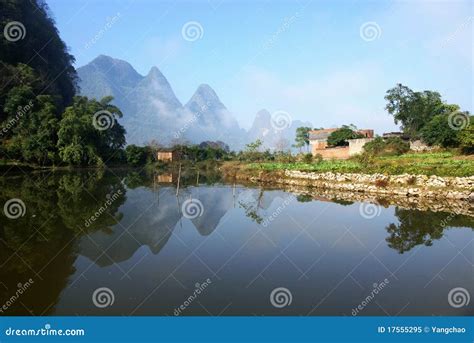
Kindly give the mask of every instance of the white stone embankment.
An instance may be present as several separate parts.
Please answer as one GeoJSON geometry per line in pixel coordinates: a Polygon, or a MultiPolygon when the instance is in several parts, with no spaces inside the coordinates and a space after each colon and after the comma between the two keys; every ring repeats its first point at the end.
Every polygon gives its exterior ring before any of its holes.
{"type": "Polygon", "coordinates": [[[355,192],[363,192],[377,194],[423,197],[439,199],[451,199],[468,200],[474,202],[474,176],[464,177],[446,177],[404,174],[400,175],[370,174],[346,173],[336,173],[330,172],[322,173],[306,172],[291,170],[286,170],[283,172],[260,172],[258,176],[256,175],[249,178],[251,180],[263,182],[269,182],[300,186],[305,186],[323,188],[355,192]]]}

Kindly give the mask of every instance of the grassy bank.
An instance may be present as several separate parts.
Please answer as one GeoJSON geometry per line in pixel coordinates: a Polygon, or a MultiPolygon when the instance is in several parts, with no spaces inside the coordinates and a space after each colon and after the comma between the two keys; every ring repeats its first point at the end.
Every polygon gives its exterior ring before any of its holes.
{"type": "Polygon", "coordinates": [[[459,156],[449,152],[439,152],[435,153],[416,153],[406,154],[399,156],[379,157],[375,157],[367,161],[361,159],[355,158],[348,160],[331,160],[309,163],[298,162],[294,163],[286,163],[270,162],[239,164],[233,163],[225,165],[223,170],[235,168],[239,169],[241,173],[263,170],[267,171],[294,170],[314,172],[362,173],[367,174],[380,173],[393,175],[404,174],[416,174],[446,176],[469,176],[474,175],[474,155],[464,156],[459,156]]]}

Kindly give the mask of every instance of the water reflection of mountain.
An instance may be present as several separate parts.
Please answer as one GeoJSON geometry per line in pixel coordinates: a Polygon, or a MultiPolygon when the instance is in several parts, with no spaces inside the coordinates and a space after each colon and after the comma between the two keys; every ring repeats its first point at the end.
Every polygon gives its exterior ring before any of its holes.
{"type": "Polygon", "coordinates": [[[199,200],[203,206],[203,211],[201,215],[191,220],[198,231],[201,235],[206,236],[212,233],[217,227],[228,211],[234,207],[234,198],[232,188],[221,186],[217,186],[213,187],[206,187],[202,188],[198,187],[194,187],[188,190],[188,196],[199,200]]]}
{"type": "Polygon", "coordinates": [[[234,189],[230,186],[196,187],[182,188],[176,198],[176,188],[169,186],[161,187],[155,189],[142,187],[127,191],[127,201],[120,209],[124,219],[110,230],[99,230],[81,238],[79,244],[79,252],[100,266],[106,266],[128,260],[142,246],[148,246],[152,254],[158,254],[168,241],[180,220],[188,220],[183,216],[181,207],[187,199],[197,199],[203,204],[201,215],[190,220],[200,235],[205,236],[209,235],[217,228],[228,211],[235,207],[237,202],[251,204],[264,211],[270,207],[278,192],[264,192],[258,189],[234,189]]]}
{"type": "Polygon", "coordinates": [[[137,249],[144,245],[148,246],[153,254],[157,254],[164,246],[170,237],[174,228],[182,216],[173,188],[165,187],[152,191],[148,188],[141,187],[136,189],[127,191],[127,202],[119,209],[124,215],[122,221],[114,226],[111,232],[97,231],[81,238],[79,245],[80,253],[93,261],[100,266],[105,266],[127,260],[134,254],[137,249]]]}
{"type": "MultiPolygon", "coordinates": [[[[0,212],[0,299],[8,299],[15,293],[18,283],[24,283],[32,277],[35,285],[22,297],[21,302],[13,305],[4,315],[30,314],[29,310],[36,315],[54,313],[59,299],[74,273],[78,255],[83,255],[101,267],[129,260],[144,244],[156,256],[169,242],[171,247],[173,231],[179,229],[180,224],[191,229],[195,235],[208,236],[221,227],[229,224],[225,219],[242,220],[242,226],[249,225],[249,220],[265,219],[280,206],[291,215],[311,215],[315,195],[300,196],[288,206],[283,207],[282,202],[292,194],[277,190],[267,191],[262,189],[220,184],[211,186],[190,187],[185,182],[176,198],[176,184],[153,184],[153,178],[146,174],[128,173],[124,179],[108,172],[87,172],[50,173],[36,173],[0,177],[0,205],[13,198],[19,198],[26,204],[26,215],[13,221],[0,212]],[[183,218],[180,206],[189,198],[198,199],[203,205],[204,210],[201,216],[191,220],[183,218]],[[84,223],[110,195],[120,192],[120,196],[92,223],[86,227],[84,223]]],[[[404,253],[418,246],[432,246],[452,228],[474,228],[474,218],[459,213],[402,208],[390,203],[378,219],[368,222],[377,229],[373,234],[381,234],[386,240],[385,248],[404,253]]],[[[328,219],[337,223],[342,219],[360,220],[358,205],[360,200],[344,197],[343,207],[333,203],[332,208],[336,216],[328,219]],[[348,200],[355,201],[352,205],[348,200]]],[[[189,176],[189,180],[196,182],[196,177],[189,176]]],[[[312,258],[308,254],[301,258],[312,258]]],[[[160,263],[167,259],[159,258],[160,263]]]]}

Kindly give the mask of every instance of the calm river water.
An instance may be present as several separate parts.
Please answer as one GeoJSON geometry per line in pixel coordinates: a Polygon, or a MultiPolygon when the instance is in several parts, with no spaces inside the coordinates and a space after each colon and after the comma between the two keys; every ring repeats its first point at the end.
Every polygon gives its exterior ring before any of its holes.
{"type": "Polygon", "coordinates": [[[0,177],[0,203],[3,208],[0,218],[0,303],[0,315],[354,315],[474,315],[474,300],[466,303],[464,296],[474,297],[473,251],[474,221],[471,207],[465,215],[387,204],[383,206],[345,199],[333,200],[314,191],[300,193],[223,183],[217,174],[207,176],[184,172],[178,197],[176,193],[176,175],[114,170],[105,172],[16,173],[0,177]]]}

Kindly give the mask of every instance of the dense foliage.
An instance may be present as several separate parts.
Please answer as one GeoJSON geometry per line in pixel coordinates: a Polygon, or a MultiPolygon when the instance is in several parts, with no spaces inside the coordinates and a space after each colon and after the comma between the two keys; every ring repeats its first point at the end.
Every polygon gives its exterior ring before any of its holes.
{"type": "MultiPolygon", "coordinates": [[[[458,127],[454,126],[452,116],[444,114],[435,116],[422,128],[421,133],[422,140],[431,145],[436,145],[447,148],[448,147],[457,147],[461,144],[460,140],[461,136],[471,136],[474,140],[474,135],[472,131],[466,130],[470,118],[467,113],[453,112],[456,117],[462,122],[464,127],[458,127]]],[[[471,147],[474,147],[472,144],[471,147]]]]}
{"type": "Polygon", "coordinates": [[[38,75],[35,94],[47,94],[52,96],[60,111],[71,102],[75,93],[76,83],[76,72],[72,65],[75,57],[68,53],[66,45],[61,39],[57,29],[46,4],[43,0],[33,0],[25,1],[17,0],[11,1],[1,0],[0,5],[0,25],[3,31],[7,24],[18,21],[23,27],[18,24],[10,26],[9,35],[10,39],[0,39],[0,84],[2,90],[0,96],[0,122],[5,118],[2,110],[6,95],[3,89],[10,88],[11,83],[16,81],[16,67],[20,64],[29,65],[38,75]]]}
{"type": "Polygon", "coordinates": [[[410,144],[398,137],[392,137],[384,139],[380,137],[376,137],[375,139],[365,144],[363,148],[366,153],[376,156],[391,155],[400,155],[408,152],[410,148],[410,144]]]}
{"type": "Polygon", "coordinates": [[[125,129],[117,122],[117,118],[123,115],[116,106],[109,104],[113,97],[105,97],[100,102],[95,100],[90,100],[85,97],[74,97],[73,105],[67,108],[59,125],[58,140],[59,155],[62,161],[72,165],[101,165],[114,158],[114,153],[125,145],[125,129]],[[103,119],[107,121],[107,127],[103,129],[100,126],[101,117],[95,117],[95,113],[101,113],[101,110],[104,115],[103,119]]]}
{"type": "Polygon", "coordinates": [[[127,163],[133,166],[137,166],[142,165],[152,160],[153,158],[152,150],[148,147],[142,147],[134,145],[128,145],[125,150],[125,155],[127,163]]]}
{"type": "Polygon", "coordinates": [[[474,152],[474,117],[471,116],[470,120],[470,124],[465,127],[459,134],[459,139],[460,147],[463,151],[464,152],[468,154],[473,154],[474,152]]]}
{"type": "Polygon", "coordinates": [[[60,38],[54,22],[49,14],[47,5],[41,0],[29,1],[0,1],[0,21],[4,30],[4,37],[0,41],[0,158],[42,165],[64,164],[71,165],[103,165],[106,161],[114,161],[114,154],[120,155],[125,142],[125,131],[116,119],[121,116],[120,110],[110,104],[112,97],[106,97],[100,101],[90,100],[84,97],[74,97],[76,90],[76,72],[72,64],[75,58],[68,53],[66,46],[60,38]],[[105,130],[95,115],[100,111],[107,117],[108,124],[105,130]]]}
{"type": "Polygon", "coordinates": [[[301,148],[310,146],[309,145],[309,131],[312,129],[309,127],[298,127],[296,130],[295,142],[294,147],[295,147],[301,150],[301,148]]]}
{"type": "Polygon", "coordinates": [[[349,144],[348,141],[350,139],[354,139],[361,138],[365,137],[363,135],[356,132],[356,128],[352,125],[343,125],[341,128],[335,131],[330,134],[327,140],[328,145],[333,147],[338,146],[346,146],[349,144]]]}
{"type": "Polygon", "coordinates": [[[233,153],[228,151],[228,147],[217,144],[210,144],[207,141],[206,144],[192,145],[179,145],[172,147],[179,152],[181,158],[193,162],[212,160],[216,161],[227,160],[233,157],[233,153]]]}
{"type": "Polygon", "coordinates": [[[445,103],[438,92],[426,90],[421,92],[416,92],[401,84],[397,84],[397,86],[388,90],[385,98],[388,102],[386,106],[387,111],[393,116],[396,124],[400,123],[403,131],[410,139],[421,139],[425,142],[431,145],[437,145],[443,147],[457,147],[461,146],[461,136],[467,145],[462,147],[464,151],[471,151],[474,147],[471,143],[473,139],[474,132],[468,129],[471,118],[469,112],[461,110],[458,105],[445,103]]]}

